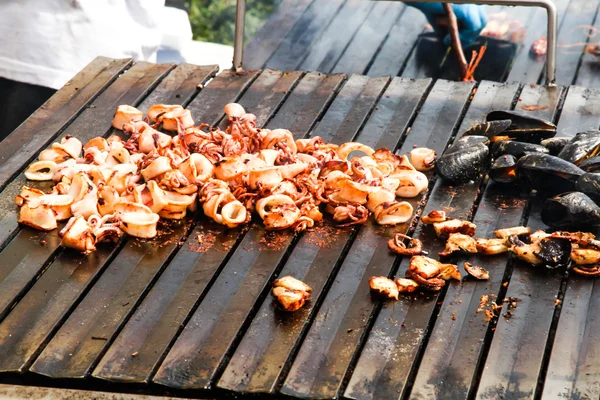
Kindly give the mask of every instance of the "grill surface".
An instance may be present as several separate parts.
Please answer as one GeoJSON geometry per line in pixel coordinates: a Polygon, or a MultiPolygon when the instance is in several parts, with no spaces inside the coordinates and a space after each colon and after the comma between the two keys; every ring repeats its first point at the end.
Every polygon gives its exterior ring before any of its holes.
{"type": "MultiPolygon", "coordinates": [[[[327,224],[297,236],[292,232],[266,232],[258,222],[240,230],[228,230],[203,218],[175,225],[158,239],[145,242],[127,238],[87,256],[60,247],[57,231],[46,233],[19,226],[13,198],[26,182],[21,172],[45,146],[69,133],[85,141],[95,136],[113,134],[110,124],[116,105],[132,104],[144,111],[153,103],[181,103],[190,109],[196,122],[223,123],[223,105],[234,100],[256,115],[260,126],[289,128],[297,138],[317,135],[335,143],[357,140],[373,147],[388,147],[406,153],[416,146],[427,146],[441,154],[459,132],[481,120],[489,110],[538,105],[546,107],[531,113],[557,122],[560,137],[600,126],[600,90],[484,82],[477,84],[457,82],[274,71],[218,72],[216,67],[160,65],[98,58],[63,88],[3,143],[0,155],[0,382],[88,388],[113,391],[220,397],[248,392],[267,397],[286,395],[309,399],[476,398],[598,398],[600,394],[600,358],[595,356],[598,343],[594,280],[570,277],[565,272],[536,269],[502,256],[472,260],[492,273],[489,281],[452,282],[438,294],[382,303],[370,297],[367,280],[374,275],[402,276],[409,262],[387,251],[387,239],[399,231],[420,238],[429,253],[437,253],[445,245],[415,218],[412,223],[387,229],[371,224],[342,230],[327,224]],[[301,311],[291,314],[277,311],[268,291],[275,276],[290,274],[307,282],[313,289],[313,298],[301,311]],[[481,295],[520,298],[511,318],[488,321],[477,310],[481,295]]],[[[443,208],[453,216],[475,220],[480,236],[491,236],[492,230],[524,223],[534,228],[544,228],[539,217],[541,199],[484,180],[452,188],[431,176],[429,192],[411,202],[420,213],[443,208]]]]}

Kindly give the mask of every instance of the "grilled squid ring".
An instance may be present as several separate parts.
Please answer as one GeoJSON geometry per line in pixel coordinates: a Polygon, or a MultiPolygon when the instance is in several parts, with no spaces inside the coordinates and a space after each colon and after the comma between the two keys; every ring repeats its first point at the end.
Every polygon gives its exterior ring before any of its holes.
{"type": "Polygon", "coordinates": [[[136,108],[128,105],[119,105],[116,109],[116,111],[112,121],[112,126],[117,129],[121,130],[125,124],[129,123],[134,122],[142,121],[143,117],[143,113],[136,108]]]}
{"type": "Polygon", "coordinates": [[[256,210],[261,218],[262,218],[266,228],[276,230],[285,229],[294,225],[300,216],[300,210],[296,205],[293,199],[288,196],[281,194],[276,194],[260,199],[256,204],[256,210]]]}
{"type": "Polygon", "coordinates": [[[374,212],[374,216],[377,223],[381,225],[391,225],[404,223],[410,220],[413,212],[413,208],[411,204],[405,201],[399,202],[394,201],[390,203],[383,203],[377,206],[374,212]]]}
{"type": "Polygon", "coordinates": [[[22,206],[29,200],[35,198],[39,198],[45,195],[45,193],[38,189],[26,186],[23,186],[19,195],[15,196],[14,200],[16,205],[22,206]]]}
{"type": "Polygon", "coordinates": [[[76,159],[80,156],[83,146],[80,140],[76,138],[71,136],[66,136],[68,137],[63,138],[60,143],[53,143],[51,148],[60,151],[62,151],[67,154],[72,158],[76,159]]]}
{"type": "Polygon", "coordinates": [[[57,168],[57,164],[53,161],[38,161],[31,164],[25,172],[25,175],[28,180],[37,181],[47,181],[52,180],[57,168]]]}
{"type": "Polygon", "coordinates": [[[136,186],[133,192],[135,202],[147,206],[154,213],[159,213],[170,202],[164,190],[159,187],[156,181],[152,180],[145,184],[136,186]]]}
{"type": "Polygon", "coordinates": [[[285,148],[286,148],[293,154],[297,154],[297,147],[292,134],[289,130],[283,129],[276,129],[268,131],[263,138],[261,144],[261,149],[274,149],[281,148],[281,142],[285,148]]]}
{"type": "Polygon", "coordinates": [[[55,214],[55,218],[57,221],[61,221],[69,219],[72,215],[71,208],[72,203],[73,205],[73,197],[67,194],[47,194],[39,198],[43,205],[50,206],[55,214]]]}
{"type": "Polygon", "coordinates": [[[190,182],[205,182],[214,176],[214,166],[204,155],[197,153],[193,153],[181,163],[178,168],[190,182]]]}
{"type": "Polygon", "coordinates": [[[374,212],[377,206],[384,203],[391,203],[395,201],[395,194],[391,191],[390,191],[380,187],[368,193],[366,206],[369,211],[374,212]]]}
{"type": "Polygon", "coordinates": [[[155,159],[152,163],[145,168],[140,171],[145,181],[148,181],[166,172],[171,170],[171,164],[169,158],[164,156],[160,156],[155,159]]]}
{"type": "Polygon", "coordinates": [[[157,224],[160,218],[159,215],[153,213],[139,212],[127,212],[118,214],[118,218],[121,223],[121,229],[130,236],[141,238],[154,238],[157,234],[157,224]]]}
{"type": "Polygon", "coordinates": [[[417,171],[427,171],[433,169],[437,155],[435,151],[431,149],[422,147],[413,149],[410,153],[410,161],[417,171]]]}
{"type": "Polygon", "coordinates": [[[177,131],[179,125],[184,129],[191,128],[194,124],[190,110],[185,109],[179,105],[169,105],[157,104],[150,107],[148,111],[148,116],[151,121],[155,121],[157,123],[162,123],[164,130],[177,131]]]}
{"type": "Polygon", "coordinates": [[[338,202],[342,202],[362,204],[366,204],[368,199],[369,193],[377,189],[375,187],[359,183],[348,179],[344,181],[344,182],[339,191],[329,196],[331,199],[338,202]]]}
{"type": "Polygon", "coordinates": [[[277,167],[280,171],[283,178],[286,179],[292,179],[306,170],[307,165],[301,162],[294,163],[280,166],[277,167]]]}
{"type": "Polygon", "coordinates": [[[372,156],[375,152],[372,148],[363,144],[356,142],[348,142],[339,146],[337,150],[337,154],[340,159],[346,161],[351,152],[358,151],[363,153],[368,156],[372,156]]]}
{"type": "Polygon", "coordinates": [[[36,229],[45,231],[49,231],[57,228],[56,214],[49,205],[43,204],[40,198],[34,198],[26,201],[21,207],[18,222],[22,224],[27,225],[36,229]]]}
{"type": "Polygon", "coordinates": [[[108,143],[106,139],[102,137],[95,137],[90,140],[83,146],[83,151],[87,150],[91,148],[95,148],[100,151],[105,152],[103,151],[108,151],[110,148],[108,143]]]}
{"type": "MultiPolygon", "coordinates": [[[[333,207],[333,219],[337,222],[342,224],[337,226],[345,227],[357,224],[361,224],[366,222],[369,216],[369,212],[363,205],[357,204],[349,204],[345,205],[341,205],[333,207]]],[[[331,211],[332,206],[328,203],[328,210],[331,211]]]]}
{"type": "Polygon", "coordinates": [[[401,233],[397,233],[394,238],[388,241],[388,248],[392,251],[398,254],[403,255],[412,255],[410,256],[419,255],[422,253],[422,243],[419,239],[410,237],[406,235],[401,233]],[[404,244],[403,239],[409,239],[409,242],[408,246],[404,244]]]}
{"type": "Polygon", "coordinates": [[[59,164],[73,158],[64,151],[53,148],[42,150],[38,158],[40,162],[41,161],[52,161],[59,164]]]}
{"type": "Polygon", "coordinates": [[[273,188],[283,181],[283,178],[280,167],[268,167],[264,168],[252,170],[248,171],[247,182],[250,189],[255,190],[259,188],[264,188],[269,189],[273,188]]]}
{"type": "Polygon", "coordinates": [[[196,199],[196,194],[190,195],[186,195],[175,192],[169,191],[165,191],[167,202],[158,214],[161,217],[168,219],[182,219],[185,217],[187,209],[196,199]]]}
{"type": "Polygon", "coordinates": [[[264,160],[266,164],[270,166],[274,166],[276,161],[279,156],[279,151],[271,149],[262,149],[264,150],[260,150],[258,157],[263,160],[264,160]]]}
{"type": "Polygon", "coordinates": [[[399,188],[396,191],[396,195],[400,197],[409,198],[415,197],[428,188],[428,179],[422,172],[409,170],[401,170],[393,173],[390,177],[400,180],[399,188]]]}
{"type": "Polygon", "coordinates": [[[96,240],[90,225],[83,216],[76,216],[71,218],[63,229],[59,232],[59,236],[62,237],[61,246],[71,248],[86,254],[95,250],[96,250],[95,244],[96,240]]]}
{"type": "Polygon", "coordinates": [[[229,181],[239,176],[247,171],[248,167],[246,161],[250,159],[248,157],[234,156],[224,158],[215,165],[214,172],[217,179],[225,181],[229,181]]]}

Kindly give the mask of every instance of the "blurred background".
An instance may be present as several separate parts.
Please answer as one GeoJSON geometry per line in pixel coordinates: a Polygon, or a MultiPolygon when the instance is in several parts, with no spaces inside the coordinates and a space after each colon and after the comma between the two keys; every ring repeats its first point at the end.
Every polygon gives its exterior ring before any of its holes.
{"type": "MultiPolygon", "coordinates": [[[[213,64],[218,64],[222,69],[231,67],[231,63],[233,55],[233,41],[235,21],[236,0],[166,0],[167,12],[164,29],[165,33],[162,45],[158,55],[158,62],[187,62],[200,65],[213,64]]],[[[281,0],[248,0],[247,5],[245,35],[245,44],[250,40],[280,4],[281,0]]]]}

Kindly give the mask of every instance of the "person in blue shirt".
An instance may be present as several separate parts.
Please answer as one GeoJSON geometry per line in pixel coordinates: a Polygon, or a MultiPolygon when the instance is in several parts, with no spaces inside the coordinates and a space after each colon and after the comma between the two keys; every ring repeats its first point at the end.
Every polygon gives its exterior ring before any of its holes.
{"type": "MultiPolygon", "coordinates": [[[[453,4],[452,8],[456,16],[459,28],[459,34],[463,47],[467,47],[474,42],[485,27],[487,23],[487,11],[486,6],[482,6],[470,4],[453,4]]],[[[428,21],[435,31],[445,34],[445,44],[450,45],[450,40],[445,28],[441,29],[438,22],[440,18],[445,18],[445,14],[441,3],[413,2],[405,2],[405,4],[416,8],[423,12],[428,21]]]]}

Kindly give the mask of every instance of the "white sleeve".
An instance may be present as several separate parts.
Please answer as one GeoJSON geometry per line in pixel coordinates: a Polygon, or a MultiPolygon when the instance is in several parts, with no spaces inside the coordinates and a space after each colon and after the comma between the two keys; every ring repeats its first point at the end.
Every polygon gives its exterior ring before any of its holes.
{"type": "Polygon", "coordinates": [[[159,21],[164,5],[164,0],[22,0],[5,2],[0,1],[0,77],[27,83],[58,89],[97,56],[105,56],[115,58],[133,57],[137,60],[155,61],[155,55],[162,38],[159,21]]]}

